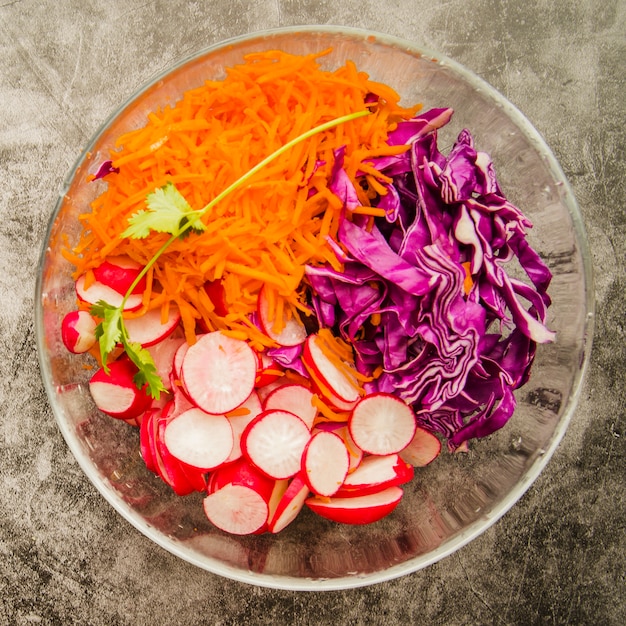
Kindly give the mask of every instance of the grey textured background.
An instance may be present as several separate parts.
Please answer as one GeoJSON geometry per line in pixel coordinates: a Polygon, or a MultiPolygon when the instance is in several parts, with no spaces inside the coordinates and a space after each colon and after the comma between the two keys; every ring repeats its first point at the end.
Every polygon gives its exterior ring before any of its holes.
{"type": "Polygon", "coordinates": [[[17,624],[363,624],[626,624],[624,479],[626,467],[624,422],[626,375],[625,322],[626,244],[625,136],[626,4],[625,0],[377,0],[216,0],[204,2],[125,0],[0,0],[0,625],[17,624]],[[497,524],[462,550],[422,572],[373,587],[343,592],[301,593],[260,589],[221,579],[176,559],[140,535],[103,500],[79,470],[56,427],[39,378],[33,327],[33,293],[39,249],[61,182],[89,138],[116,106],[149,78],[199,48],[252,30],[307,23],[350,25],[386,32],[446,53],[489,81],[525,113],[553,149],[574,189],[586,222],[596,275],[597,317],[592,363],[575,419],[548,467],[521,501],[497,524]]]}

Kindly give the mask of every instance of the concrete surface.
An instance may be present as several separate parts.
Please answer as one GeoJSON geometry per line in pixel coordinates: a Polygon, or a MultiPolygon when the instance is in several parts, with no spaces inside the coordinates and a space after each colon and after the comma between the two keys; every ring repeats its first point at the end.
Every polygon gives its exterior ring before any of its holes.
{"type": "Polygon", "coordinates": [[[310,624],[626,624],[625,551],[625,395],[626,193],[625,138],[626,2],[622,0],[428,0],[272,0],[154,1],[138,0],[3,0],[0,4],[0,624],[310,624]],[[39,378],[33,327],[33,298],[36,263],[45,228],[63,179],[88,139],[116,105],[157,72],[199,48],[231,36],[265,28],[307,23],[342,24],[384,31],[441,51],[461,62],[498,88],[529,117],[551,146],[573,186],[585,218],[596,272],[597,324],[591,368],[574,421],[548,467],[520,503],[486,533],[455,554],[422,572],[373,587],[350,591],[306,594],[259,589],[221,579],[176,559],[140,535],[103,500],[79,470],[56,427],[39,378]]]}

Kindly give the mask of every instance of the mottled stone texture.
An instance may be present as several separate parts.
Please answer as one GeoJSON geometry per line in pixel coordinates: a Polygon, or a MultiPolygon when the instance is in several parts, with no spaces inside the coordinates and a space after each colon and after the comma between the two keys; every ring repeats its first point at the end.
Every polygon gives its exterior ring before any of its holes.
{"type": "Polygon", "coordinates": [[[262,624],[616,624],[626,624],[624,477],[626,473],[625,393],[626,179],[625,138],[626,2],[622,0],[442,0],[358,0],[213,0],[205,2],[126,0],[4,0],[0,10],[0,626],[18,624],[262,624]],[[532,488],[502,520],[468,546],[425,571],[370,588],[342,592],[300,593],[259,589],[221,579],[178,560],[140,535],[102,499],[80,471],[57,429],[39,378],[33,331],[33,293],[39,249],[61,182],[90,136],[117,105],[154,74],[201,47],[251,30],[306,23],[335,23],[389,32],[450,55],[492,83],[526,114],[554,150],[579,200],[588,232],[596,274],[597,320],[591,368],[576,415],[557,453],[532,488]]]}

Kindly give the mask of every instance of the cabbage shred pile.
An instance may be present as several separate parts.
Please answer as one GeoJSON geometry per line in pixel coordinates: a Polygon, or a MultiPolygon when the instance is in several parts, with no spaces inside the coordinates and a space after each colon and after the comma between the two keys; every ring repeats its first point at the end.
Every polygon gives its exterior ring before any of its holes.
{"type": "Polygon", "coordinates": [[[308,296],[320,327],[327,327],[354,346],[356,369],[370,378],[365,392],[383,391],[400,395],[415,411],[420,425],[446,438],[451,451],[473,438],[487,436],[503,426],[511,416],[516,404],[513,391],[527,381],[538,343],[554,341],[554,334],[546,326],[551,272],[525,238],[531,223],[501,192],[490,156],[476,149],[470,131],[462,130],[447,157],[437,149],[437,130],[450,121],[452,109],[432,109],[401,123],[389,134],[390,145],[411,145],[405,154],[372,160],[371,165],[393,180],[371,204],[385,210],[385,217],[374,219],[351,212],[360,205],[358,194],[343,167],[343,149],[336,150],[330,189],[344,202],[344,214],[336,240],[328,241],[343,264],[342,272],[329,266],[307,266],[308,296]],[[505,263],[515,258],[530,280],[522,281],[506,274],[505,263]]]}

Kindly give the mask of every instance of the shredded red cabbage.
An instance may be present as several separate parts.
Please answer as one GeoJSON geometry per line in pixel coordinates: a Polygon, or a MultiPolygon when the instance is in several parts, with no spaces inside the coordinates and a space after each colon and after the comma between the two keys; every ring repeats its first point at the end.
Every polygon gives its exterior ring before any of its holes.
{"type": "Polygon", "coordinates": [[[375,159],[370,163],[393,181],[374,205],[385,210],[385,217],[375,219],[352,213],[360,204],[356,188],[343,168],[343,149],[336,150],[330,188],[345,204],[336,241],[329,242],[344,265],[340,272],[327,265],[305,268],[312,306],[320,326],[329,327],[354,346],[357,370],[371,378],[365,390],[398,393],[414,409],[421,425],[446,438],[452,451],[471,438],[488,436],[507,422],[516,407],[513,391],[527,381],[537,344],[553,341],[555,335],[545,326],[551,273],[525,236],[532,223],[506,199],[499,186],[492,161],[487,154],[476,150],[470,132],[463,129],[447,157],[437,147],[437,130],[450,121],[452,109],[432,109],[398,125],[389,137],[389,145],[409,144],[411,149],[401,155],[375,159]],[[528,277],[528,283],[507,275],[505,264],[515,258],[528,277]]]}

